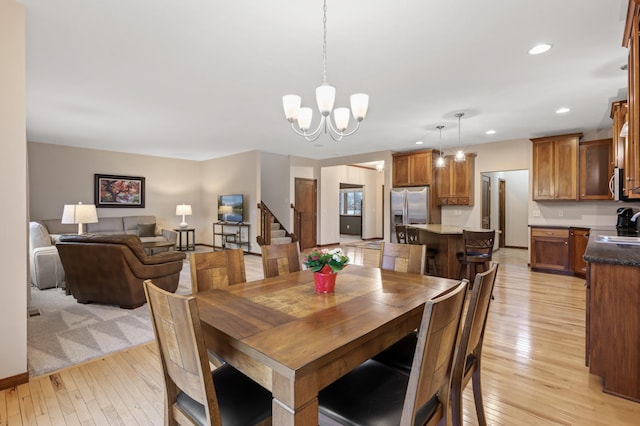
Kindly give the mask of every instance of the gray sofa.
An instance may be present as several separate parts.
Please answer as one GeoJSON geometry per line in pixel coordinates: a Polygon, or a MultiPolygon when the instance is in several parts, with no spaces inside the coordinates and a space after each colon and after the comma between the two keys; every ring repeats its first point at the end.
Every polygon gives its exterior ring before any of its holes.
{"type": "MultiPolygon", "coordinates": [[[[60,218],[56,219],[47,219],[30,222],[30,236],[29,240],[30,258],[30,278],[32,285],[40,289],[64,286],[65,276],[55,244],[59,241],[61,235],[77,234],[77,224],[62,224],[60,218]]],[[[114,235],[119,234],[138,235],[142,242],[159,241],[169,241],[175,246],[177,238],[177,234],[174,230],[164,229],[157,224],[155,216],[150,215],[99,218],[98,223],[84,224],[87,233],[114,235]]]]}

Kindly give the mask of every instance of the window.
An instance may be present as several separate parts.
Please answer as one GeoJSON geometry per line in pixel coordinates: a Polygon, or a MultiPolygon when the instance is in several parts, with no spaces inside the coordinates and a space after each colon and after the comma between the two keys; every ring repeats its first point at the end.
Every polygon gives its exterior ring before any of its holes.
{"type": "Polygon", "coordinates": [[[362,205],[363,193],[361,189],[356,190],[354,189],[341,189],[340,194],[340,215],[349,215],[362,216],[362,205]]]}

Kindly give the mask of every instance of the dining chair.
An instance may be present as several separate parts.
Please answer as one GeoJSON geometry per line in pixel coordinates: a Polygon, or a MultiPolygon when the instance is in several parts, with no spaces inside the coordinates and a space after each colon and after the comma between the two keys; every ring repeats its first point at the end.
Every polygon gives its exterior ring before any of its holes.
{"type": "Polygon", "coordinates": [[[195,293],[206,290],[228,287],[230,285],[246,282],[246,275],[243,250],[239,248],[237,249],[229,249],[222,251],[218,251],[194,253],[190,254],[190,268],[192,284],[192,292],[195,293]]]}
{"type": "Polygon", "coordinates": [[[272,245],[265,245],[261,246],[263,270],[265,278],[274,277],[302,270],[301,269],[299,244],[296,241],[291,243],[272,245]]]}
{"type": "Polygon", "coordinates": [[[483,271],[487,271],[492,260],[492,256],[495,236],[495,230],[485,231],[477,231],[463,230],[463,241],[464,249],[456,254],[459,264],[458,277],[467,279],[473,282],[474,275],[478,273],[478,267],[483,271]],[[464,277],[462,276],[463,268],[467,269],[464,277]],[[471,271],[473,267],[473,276],[471,271]]]}
{"type": "Polygon", "coordinates": [[[395,225],[395,231],[396,235],[397,243],[402,244],[406,244],[407,242],[407,237],[406,233],[408,228],[404,225],[395,225]]]}
{"type": "MultiPolygon", "coordinates": [[[[451,396],[452,425],[457,426],[462,426],[462,392],[472,378],[474,399],[479,425],[486,425],[486,419],[483,406],[480,371],[483,340],[487,317],[498,268],[498,264],[494,263],[488,271],[476,274],[460,332],[460,337],[451,376],[451,396]]],[[[373,359],[396,369],[406,375],[411,374],[414,351],[418,340],[417,334],[413,332],[373,358],[373,359]]]]}
{"type": "Polygon", "coordinates": [[[318,398],[320,415],[340,424],[357,425],[436,425],[448,414],[449,401],[450,375],[453,362],[456,339],[462,314],[465,295],[468,282],[464,279],[453,290],[428,301],[425,305],[413,359],[413,368],[409,376],[393,368],[374,360],[368,360],[320,392],[318,398]]]}
{"type": "Polygon", "coordinates": [[[426,247],[422,245],[403,244],[382,242],[380,248],[380,255],[379,266],[381,269],[420,274],[423,274],[425,267],[425,259],[426,247]]]}
{"type": "Polygon", "coordinates": [[[159,349],[165,387],[164,425],[214,425],[231,424],[246,425],[253,424],[266,425],[271,423],[272,394],[231,366],[227,364],[210,371],[197,303],[195,297],[177,295],[163,290],[153,284],[151,280],[145,280],[143,284],[153,324],[154,332],[159,349]]]}

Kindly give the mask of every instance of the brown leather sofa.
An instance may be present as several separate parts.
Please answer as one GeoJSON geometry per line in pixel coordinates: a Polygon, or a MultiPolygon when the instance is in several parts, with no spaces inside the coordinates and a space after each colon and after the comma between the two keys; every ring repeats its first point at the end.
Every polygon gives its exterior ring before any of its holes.
{"type": "Polygon", "coordinates": [[[84,234],[82,235],[63,235],[56,245],[66,276],[67,288],[80,304],[94,302],[116,305],[126,309],[132,309],[143,305],[146,301],[143,286],[143,280],[152,279],[155,285],[167,291],[176,292],[185,254],[178,252],[164,252],[150,256],[146,254],[138,237],[134,235],[118,235],[84,234]]]}

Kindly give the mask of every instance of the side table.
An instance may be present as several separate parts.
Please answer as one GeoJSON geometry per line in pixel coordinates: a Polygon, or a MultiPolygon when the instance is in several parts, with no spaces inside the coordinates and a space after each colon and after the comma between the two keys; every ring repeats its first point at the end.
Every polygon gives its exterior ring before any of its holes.
{"type": "Polygon", "coordinates": [[[195,228],[173,228],[178,234],[178,242],[177,249],[180,251],[195,250],[195,228]],[[185,245],[183,245],[183,234],[185,234],[185,245]]]}

